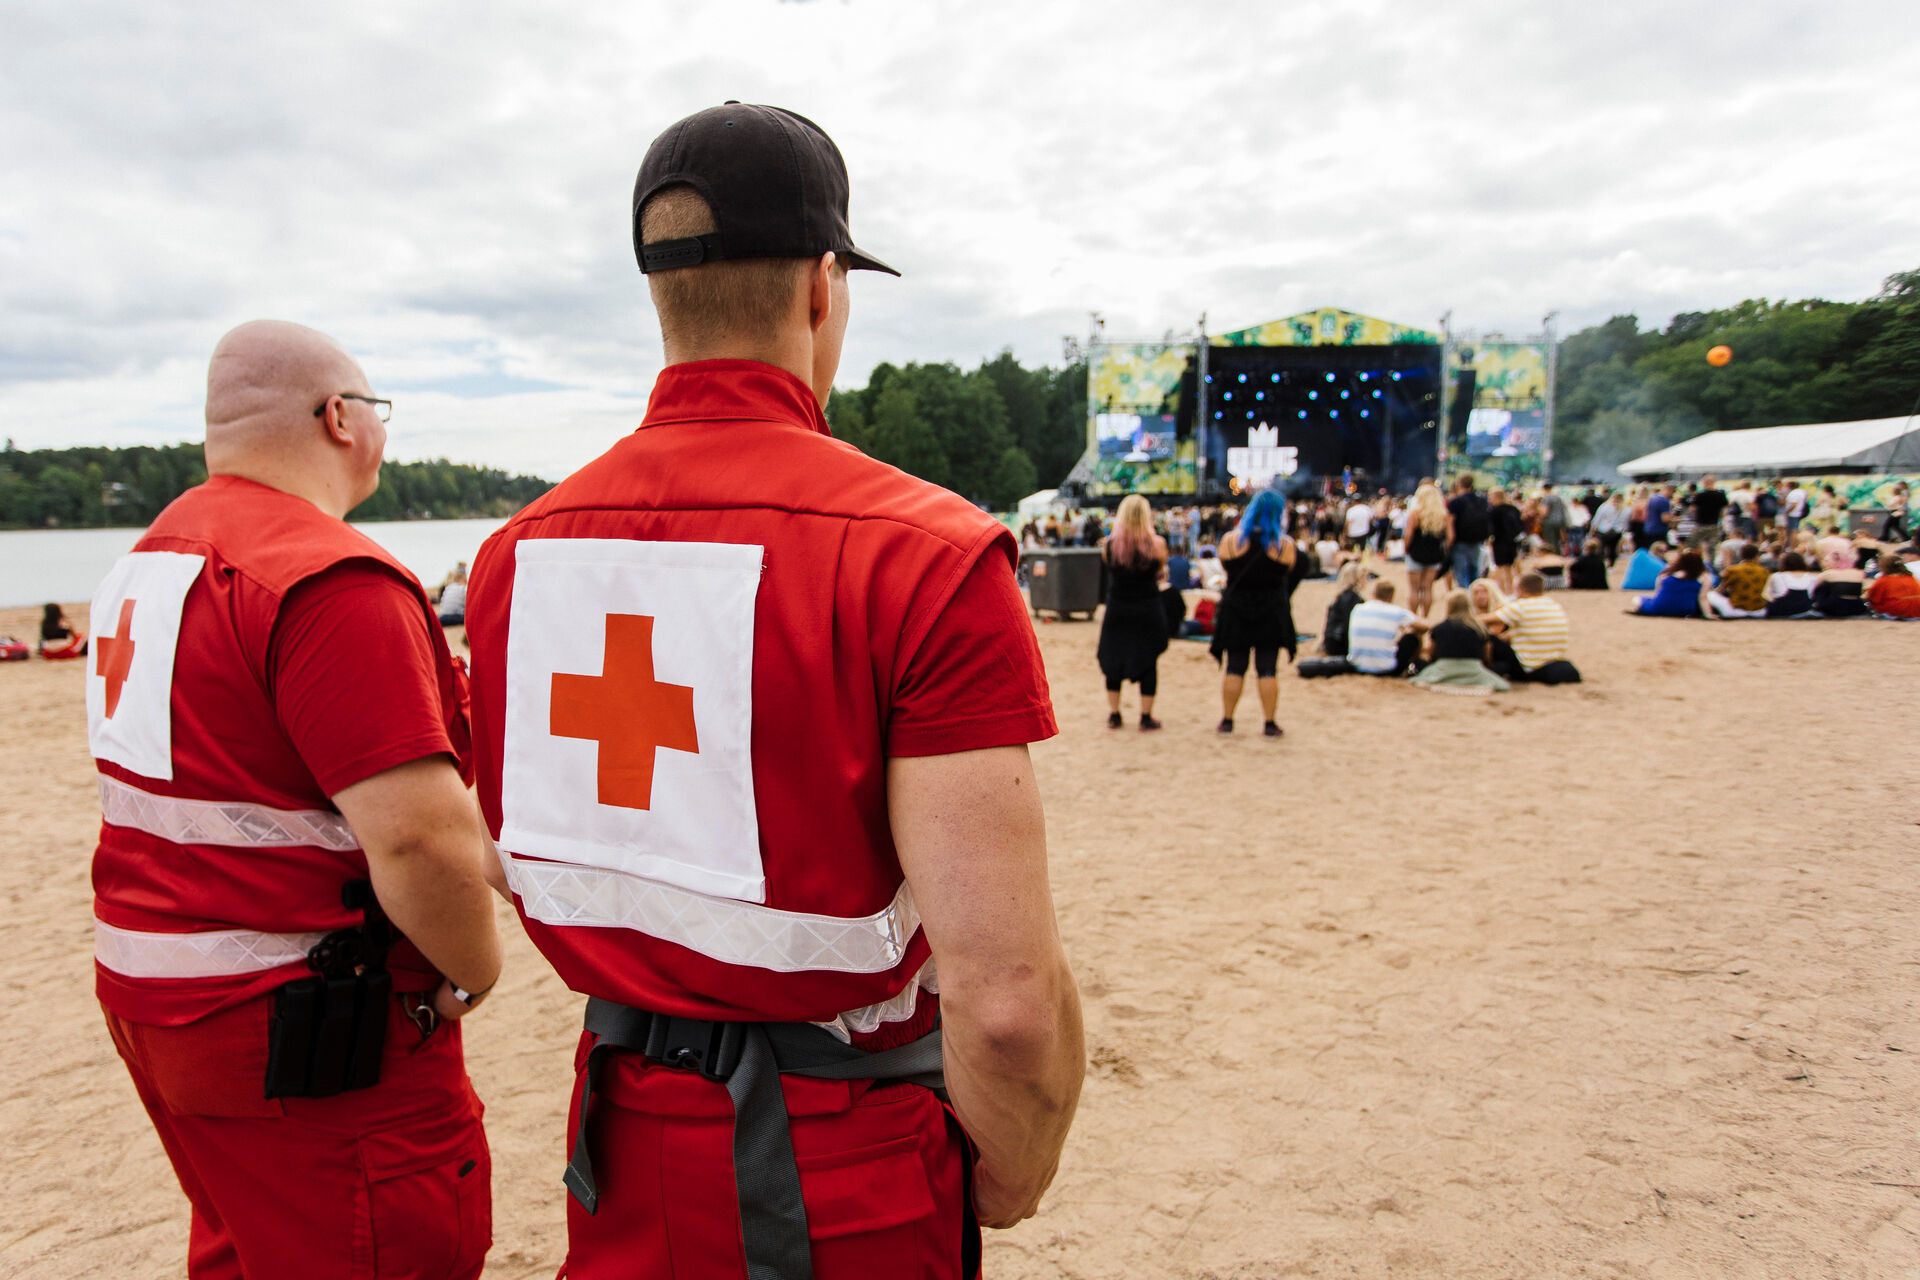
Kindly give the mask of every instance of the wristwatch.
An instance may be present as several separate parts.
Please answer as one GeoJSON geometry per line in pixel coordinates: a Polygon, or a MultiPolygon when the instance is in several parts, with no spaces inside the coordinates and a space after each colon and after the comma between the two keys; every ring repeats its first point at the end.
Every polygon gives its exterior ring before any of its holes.
{"type": "Polygon", "coordinates": [[[452,995],[470,1010],[476,1008],[492,989],[492,985],[475,992],[470,992],[453,983],[449,982],[452,995]]]}

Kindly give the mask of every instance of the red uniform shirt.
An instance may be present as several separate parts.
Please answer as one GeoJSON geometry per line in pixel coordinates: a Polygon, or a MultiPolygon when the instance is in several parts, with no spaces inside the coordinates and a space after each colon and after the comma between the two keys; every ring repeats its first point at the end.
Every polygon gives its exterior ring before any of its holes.
{"type": "Polygon", "coordinates": [[[931,755],[1036,741],[1056,732],[1040,657],[1012,572],[1016,551],[1007,530],[951,493],[907,476],[832,439],[811,391],[795,376],[753,361],[708,361],[669,367],[657,380],[643,427],[510,521],[479,553],[470,582],[467,623],[473,649],[476,786],[531,937],[576,991],[683,1016],[818,1021],[896,1001],[877,1021],[904,1019],[928,951],[895,857],[885,800],[888,755],[931,755]]]}
{"type": "MultiPolygon", "coordinates": [[[[396,765],[436,754],[456,755],[465,738],[456,670],[419,584],[376,543],[297,497],[235,477],[216,477],[171,504],[102,588],[105,608],[88,674],[90,701],[113,706],[93,727],[107,813],[93,867],[97,929],[97,990],[106,1007],[128,1020],[174,1026],[203,1017],[299,976],[304,960],[230,971],[184,951],[179,966],[165,956],[166,935],[191,935],[189,946],[228,932],[295,936],[347,927],[360,919],[341,905],[341,886],[368,876],[366,859],[330,802],[330,795],[396,765]],[[158,552],[162,570],[177,569],[177,633],[151,629],[165,593],[141,560],[158,552]],[[150,732],[146,748],[103,745],[102,730],[144,714],[150,732]],[[147,645],[170,646],[171,665],[153,663],[147,645]],[[262,815],[293,815],[264,837],[262,815]]],[[[424,961],[404,944],[391,958],[402,990],[427,984],[424,961]]]]}

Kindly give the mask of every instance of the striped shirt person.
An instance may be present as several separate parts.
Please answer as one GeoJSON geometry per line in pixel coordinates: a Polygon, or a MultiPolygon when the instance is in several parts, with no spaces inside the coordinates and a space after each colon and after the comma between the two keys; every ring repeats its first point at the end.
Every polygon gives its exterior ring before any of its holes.
{"type": "Polygon", "coordinates": [[[1544,596],[1544,579],[1535,572],[1521,576],[1518,584],[1520,596],[1490,616],[1490,620],[1503,624],[1507,630],[1505,636],[1521,666],[1531,673],[1551,662],[1568,660],[1570,648],[1570,629],[1563,607],[1544,596]]]}

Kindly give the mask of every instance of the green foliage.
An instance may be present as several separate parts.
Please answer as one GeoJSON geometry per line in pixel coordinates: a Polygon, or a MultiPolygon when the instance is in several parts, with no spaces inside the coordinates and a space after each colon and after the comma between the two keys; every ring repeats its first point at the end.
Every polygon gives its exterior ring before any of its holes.
{"type": "Polygon", "coordinates": [[[1080,458],[1085,448],[1085,366],[1027,369],[1006,350],[974,371],[963,371],[951,364],[880,365],[873,370],[864,389],[833,392],[825,410],[836,435],[876,458],[991,508],[1003,511],[1044,483],[1057,484],[1080,458]]]}
{"type": "Polygon", "coordinates": [[[1891,276],[1877,297],[1858,303],[1750,300],[1719,311],[1680,313],[1661,332],[1641,332],[1636,316],[1622,315],[1569,336],[1561,343],[1556,392],[1556,470],[1573,475],[1584,467],[1608,467],[1709,430],[1901,416],[1911,411],[1920,392],[1920,270],[1891,276]],[[1722,343],[1732,348],[1735,359],[1722,368],[1707,364],[1706,353],[1722,343]]]}
{"type": "MultiPolygon", "coordinates": [[[[145,527],[179,494],[207,479],[199,445],[118,448],[98,447],[21,451],[9,445],[0,454],[0,527],[145,527]]],[[[351,514],[360,520],[507,516],[550,488],[547,480],[434,459],[428,462],[384,464],[379,491],[351,514]]]]}
{"type": "Polygon", "coordinates": [[[431,461],[383,464],[379,490],[349,514],[350,520],[363,521],[461,518],[510,515],[551,489],[552,483],[541,478],[435,459],[431,461]]]}

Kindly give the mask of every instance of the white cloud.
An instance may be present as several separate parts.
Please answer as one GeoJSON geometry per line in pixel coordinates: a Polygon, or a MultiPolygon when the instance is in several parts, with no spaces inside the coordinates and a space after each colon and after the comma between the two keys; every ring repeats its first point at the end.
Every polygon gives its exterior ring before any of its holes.
{"type": "Polygon", "coordinates": [[[397,396],[394,456],[446,455],[558,475],[636,422],[661,356],[626,235],[631,178],[650,137],[677,117],[729,97],[791,105],[833,133],[853,170],[856,238],[909,275],[859,278],[843,383],[858,384],[879,360],[977,360],[1008,344],[1027,362],[1057,359],[1060,338],[1102,311],[1112,332],[1155,334],[1208,318],[1221,331],[1327,303],[1426,325],[1450,308],[1458,325],[1520,332],[1554,308],[1570,328],[1630,309],[1647,321],[1755,295],[1857,297],[1913,261],[1920,176],[1905,160],[1920,93],[1909,73],[1920,25],[1912,6],[1758,1],[1714,8],[1637,0],[1584,8],[1500,0],[1170,4],[721,0],[700,5],[334,4],[299,13],[239,2],[189,6],[16,0],[0,12],[0,147],[10,159],[0,198],[0,376],[9,404],[1,428],[23,446],[195,438],[202,361],[221,331],[253,315],[284,315],[335,332],[397,396]],[[512,378],[562,389],[513,392],[512,378]]]}

